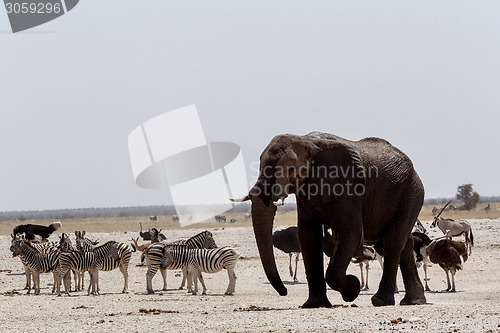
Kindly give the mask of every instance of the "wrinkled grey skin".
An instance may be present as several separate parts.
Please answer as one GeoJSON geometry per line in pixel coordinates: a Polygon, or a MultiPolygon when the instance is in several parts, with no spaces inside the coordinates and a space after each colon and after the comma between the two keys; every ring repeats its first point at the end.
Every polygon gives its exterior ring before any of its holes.
{"type": "Polygon", "coordinates": [[[371,298],[374,306],[395,305],[394,294],[398,264],[400,263],[406,294],[400,305],[425,304],[424,290],[418,275],[413,256],[413,242],[410,236],[415,221],[423,204],[424,192],[423,186],[409,158],[402,152],[383,139],[369,138],[354,142],[330,134],[314,132],[304,136],[278,135],[268,145],[260,156],[260,172],[258,180],[247,196],[236,201],[252,200],[253,227],[263,267],[270,283],[280,295],[286,295],[287,291],[277,271],[272,244],[272,229],[278,200],[294,193],[297,200],[299,241],[302,251],[309,291],[309,296],[303,308],[332,307],[326,295],[326,282],[333,289],[339,291],[345,301],[354,301],[360,292],[360,281],[354,276],[345,273],[351,259],[364,241],[378,243],[385,257],[385,267],[377,293],[371,298]],[[322,225],[328,225],[336,232],[338,243],[324,276],[322,245],[322,225]],[[329,170],[342,170],[348,174],[317,172],[325,166],[329,170]],[[321,187],[327,188],[316,192],[307,190],[321,187]],[[351,196],[347,191],[351,185],[351,196]],[[274,184],[275,192],[270,191],[274,184]]]}

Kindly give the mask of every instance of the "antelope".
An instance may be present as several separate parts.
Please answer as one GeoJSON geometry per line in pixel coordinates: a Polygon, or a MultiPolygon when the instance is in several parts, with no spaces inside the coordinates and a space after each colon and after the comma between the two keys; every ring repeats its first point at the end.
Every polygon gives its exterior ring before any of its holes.
{"type": "Polygon", "coordinates": [[[438,227],[442,231],[446,238],[450,238],[459,236],[464,234],[465,240],[465,244],[469,251],[469,256],[471,253],[471,248],[474,244],[474,239],[471,226],[469,222],[465,220],[456,221],[452,219],[444,219],[440,217],[441,214],[451,201],[449,201],[441,210],[432,223],[430,228],[438,227]]]}

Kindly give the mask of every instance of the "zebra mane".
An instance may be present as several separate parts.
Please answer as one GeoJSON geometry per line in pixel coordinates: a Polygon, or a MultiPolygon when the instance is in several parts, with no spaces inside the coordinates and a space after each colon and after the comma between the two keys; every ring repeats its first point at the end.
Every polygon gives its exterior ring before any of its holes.
{"type": "Polygon", "coordinates": [[[94,251],[95,250],[107,247],[108,246],[110,246],[110,244],[113,245],[117,243],[116,241],[109,241],[101,245],[94,247],[94,251]]]}

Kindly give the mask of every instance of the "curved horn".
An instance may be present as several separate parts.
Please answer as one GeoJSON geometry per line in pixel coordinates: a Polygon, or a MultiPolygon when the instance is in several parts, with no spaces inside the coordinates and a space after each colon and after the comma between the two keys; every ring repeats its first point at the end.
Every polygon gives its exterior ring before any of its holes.
{"type": "Polygon", "coordinates": [[[437,215],[436,218],[437,219],[445,209],[452,201],[453,200],[451,200],[446,203],[446,204],[440,211],[437,215]]]}

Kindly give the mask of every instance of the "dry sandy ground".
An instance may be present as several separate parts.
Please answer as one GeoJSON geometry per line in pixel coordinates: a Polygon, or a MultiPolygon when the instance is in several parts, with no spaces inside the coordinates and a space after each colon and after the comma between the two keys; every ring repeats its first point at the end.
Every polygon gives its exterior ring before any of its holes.
{"type": "MultiPolygon", "coordinates": [[[[52,332],[84,331],[127,332],[155,331],[168,332],[245,332],[348,331],[369,332],[383,330],[454,332],[483,331],[498,331],[500,322],[500,220],[471,220],[476,244],[470,257],[456,277],[457,293],[427,292],[428,305],[416,306],[395,306],[376,308],[369,302],[379,282],[381,270],[377,262],[373,262],[370,269],[370,290],[362,293],[353,303],[344,303],[338,293],[332,290],[327,291],[330,301],[336,306],[332,309],[302,309],[298,307],[307,299],[307,288],[302,260],[299,264],[299,283],[292,283],[288,273],[288,256],[276,249],[278,267],[288,289],[288,296],[280,297],[268,283],[259,260],[252,228],[211,229],[218,246],[235,246],[242,256],[236,267],[237,279],[235,296],[223,296],[228,282],[226,271],[204,275],[209,295],[188,295],[186,291],[177,289],[182,279],[177,271],[167,271],[168,291],[161,292],[162,281],[159,272],[152,281],[157,292],[153,295],[146,295],[145,268],[136,266],[139,262],[139,254],[134,254],[129,269],[129,294],[121,294],[124,279],[118,270],[100,273],[101,296],[87,296],[86,292],[76,292],[69,296],[58,297],[51,294],[52,275],[46,274],[41,275],[41,294],[37,296],[24,294],[25,278],[20,260],[12,257],[9,250],[10,240],[8,236],[0,236],[0,332],[21,332],[25,331],[52,332]]],[[[446,288],[445,272],[435,264],[429,268],[431,290],[441,290],[446,288]]],[[[136,233],[101,233],[89,235],[101,241],[112,240],[128,242],[136,233]]],[[[173,240],[192,236],[196,230],[167,230],[167,237],[173,240]]],[[[398,283],[402,292],[396,296],[397,304],[403,297],[403,285],[399,276],[398,283]]],[[[351,265],[348,272],[359,276],[359,266],[351,265]]],[[[431,236],[439,236],[438,231],[432,231],[431,236]]]]}

